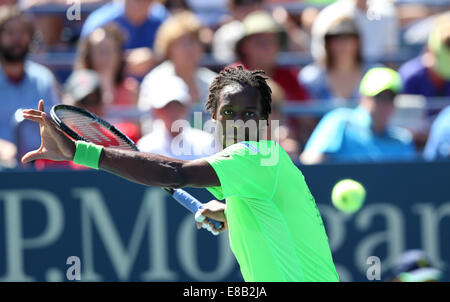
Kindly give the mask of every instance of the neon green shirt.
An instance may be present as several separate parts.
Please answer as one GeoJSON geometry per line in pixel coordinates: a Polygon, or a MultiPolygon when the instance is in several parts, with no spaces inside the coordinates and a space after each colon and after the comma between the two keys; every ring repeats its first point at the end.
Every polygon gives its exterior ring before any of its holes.
{"type": "Polygon", "coordinates": [[[327,235],[318,209],[301,172],[293,163],[285,151],[274,141],[239,142],[210,157],[205,158],[214,169],[222,186],[207,188],[219,200],[226,199],[226,214],[229,230],[230,247],[239,264],[244,280],[248,282],[267,281],[339,281],[332,258],[327,235]]]}

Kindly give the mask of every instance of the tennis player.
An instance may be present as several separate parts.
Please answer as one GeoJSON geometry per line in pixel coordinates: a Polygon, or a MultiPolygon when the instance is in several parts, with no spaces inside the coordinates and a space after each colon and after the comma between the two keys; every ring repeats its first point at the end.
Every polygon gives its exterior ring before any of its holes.
{"type": "Polygon", "coordinates": [[[263,71],[247,71],[240,68],[225,68],[213,81],[206,106],[215,121],[221,126],[220,140],[225,149],[210,157],[189,161],[175,159],[153,154],[113,149],[79,141],[75,142],[68,138],[44,112],[43,100],[39,102],[38,110],[24,110],[24,118],[40,123],[42,143],[40,149],[27,153],[22,159],[23,163],[38,159],[69,160],[91,167],[108,171],[131,181],[145,185],[177,188],[184,187],[206,188],[219,200],[226,199],[226,204],[215,200],[206,203],[200,214],[225,223],[225,229],[229,229],[230,247],[238,261],[244,281],[339,281],[332,258],[327,235],[319,211],[302,174],[286,153],[276,142],[261,139],[260,126],[246,131],[245,137],[255,137],[254,141],[239,139],[236,131],[227,130],[227,123],[242,121],[267,122],[271,109],[271,92],[263,71]]]}

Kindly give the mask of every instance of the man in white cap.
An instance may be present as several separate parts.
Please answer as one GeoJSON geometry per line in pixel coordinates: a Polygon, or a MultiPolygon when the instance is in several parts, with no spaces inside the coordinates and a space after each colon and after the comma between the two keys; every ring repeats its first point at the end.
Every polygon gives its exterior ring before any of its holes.
{"type": "Polygon", "coordinates": [[[200,158],[214,154],[216,150],[213,135],[204,131],[190,127],[187,117],[189,110],[190,96],[188,87],[182,79],[176,76],[168,76],[152,81],[147,81],[142,85],[138,103],[139,108],[146,111],[151,110],[155,119],[152,124],[152,131],[140,139],[137,144],[141,151],[154,153],[179,159],[190,160],[200,158]]]}

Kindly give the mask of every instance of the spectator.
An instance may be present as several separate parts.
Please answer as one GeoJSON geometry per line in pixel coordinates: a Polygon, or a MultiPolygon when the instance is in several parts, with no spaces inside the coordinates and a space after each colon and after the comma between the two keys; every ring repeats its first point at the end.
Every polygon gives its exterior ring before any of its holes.
{"type": "MultiPolygon", "coordinates": [[[[177,14],[168,19],[160,28],[158,31],[155,43],[155,53],[164,61],[156,67],[145,77],[144,82],[146,87],[154,87],[156,83],[161,83],[160,77],[171,76],[175,75],[181,78],[188,85],[191,103],[190,106],[193,111],[203,112],[204,108],[209,92],[209,86],[217,74],[204,67],[199,67],[200,62],[203,55],[203,47],[199,39],[199,32],[202,27],[198,19],[190,12],[186,11],[177,14]]],[[[148,110],[147,104],[142,104],[140,100],[144,98],[139,97],[139,107],[144,110],[148,110]]]]}
{"type": "Polygon", "coordinates": [[[358,107],[353,109],[347,108],[337,108],[324,116],[313,133],[300,159],[304,164],[313,164],[322,162],[326,160],[345,161],[371,161],[394,160],[409,160],[415,157],[415,148],[412,142],[412,135],[405,129],[399,129],[389,126],[389,121],[394,109],[393,99],[401,89],[401,79],[397,72],[389,68],[379,67],[368,71],[362,80],[360,88],[360,103],[358,107]]]}
{"type": "Polygon", "coordinates": [[[124,0],[123,2],[119,1],[114,1],[106,4],[90,14],[82,28],[81,37],[83,38],[87,37],[97,28],[112,22],[117,23],[124,32],[126,37],[123,47],[127,50],[126,54],[127,72],[139,79],[147,73],[154,64],[153,54],[152,50],[156,33],[157,30],[167,16],[167,12],[163,5],[153,0],[124,0]]]}
{"type": "Polygon", "coordinates": [[[298,75],[298,79],[301,84],[306,87],[311,98],[320,101],[330,101],[335,99],[352,100],[357,100],[359,96],[359,86],[363,75],[373,66],[363,63],[361,51],[361,43],[359,31],[353,20],[349,18],[336,19],[325,32],[323,44],[325,49],[325,55],[322,61],[316,62],[303,68],[298,75]]]}
{"type": "Polygon", "coordinates": [[[93,31],[88,37],[80,42],[75,67],[77,69],[91,69],[95,71],[100,75],[103,100],[103,104],[114,105],[131,106],[137,104],[137,98],[139,82],[134,78],[125,75],[125,63],[123,53],[123,35],[119,27],[111,23],[93,31]]]}
{"type": "Polygon", "coordinates": [[[430,34],[425,52],[421,55],[403,64],[399,70],[404,86],[403,93],[408,94],[416,94],[428,97],[441,97],[450,96],[450,14],[446,13],[436,20],[435,25],[430,34]]]}
{"type": "Polygon", "coordinates": [[[88,36],[96,29],[112,22],[118,23],[124,31],[129,35],[125,45],[125,49],[131,49],[141,47],[153,47],[155,35],[158,28],[167,16],[168,18],[168,13],[164,6],[157,1],[151,0],[125,0],[121,1],[111,1],[107,3],[91,13],[86,20],[82,28],[81,37],[84,38],[88,36]]]}
{"type": "Polygon", "coordinates": [[[248,14],[263,9],[264,0],[230,0],[229,2],[230,20],[217,29],[214,35],[212,45],[212,50],[214,58],[218,61],[225,64],[230,64],[236,60],[234,49],[236,43],[240,38],[243,27],[242,22],[248,14]]]}
{"type": "Polygon", "coordinates": [[[33,123],[24,122],[21,127],[20,135],[16,137],[14,132],[13,121],[16,111],[20,108],[32,108],[40,98],[45,99],[48,108],[59,102],[57,90],[57,83],[52,73],[45,67],[29,60],[27,58],[34,31],[32,23],[29,18],[14,7],[6,6],[0,6],[0,86],[2,105],[0,112],[0,138],[17,145],[19,156],[24,154],[29,151],[37,148],[40,144],[40,138],[33,140],[32,138],[39,137],[39,127],[33,123]],[[19,138],[24,136],[28,137],[23,145],[18,142],[19,138]]]}
{"type": "Polygon", "coordinates": [[[188,85],[180,78],[173,75],[159,77],[160,82],[154,81],[146,81],[142,86],[142,91],[139,102],[152,110],[155,120],[153,123],[153,130],[138,141],[138,146],[141,151],[154,153],[185,160],[191,160],[211,155],[216,152],[214,136],[199,129],[191,128],[187,120],[182,124],[173,124],[177,121],[186,119],[189,112],[190,95],[188,85]]]}
{"type": "Polygon", "coordinates": [[[298,71],[291,68],[277,66],[277,60],[280,50],[281,45],[282,29],[268,13],[264,11],[259,11],[249,14],[243,21],[243,32],[241,38],[236,42],[235,51],[239,62],[232,65],[241,65],[250,70],[264,70],[268,76],[276,82],[283,88],[286,99],[290,101],[304,101],[308,99],[308,95],[305,89],[297,82],[296,75],[298,71]]]}
{"type": "Polygon", "coordinates": [[[448,106],[442,111],[441,111],[433,123],[424,152],[424,156],[427,160],[444,159],[450,159],[450,106],[448,106]]]}
{"type": "Polygon", "coordinates": [[[388,0],[379,0],[375,1],[369,0],[338,0],[321,10],[314,23],[312,30],[312,37],[311,52],[315,59],[320,61],[325,55],[325,50],[322,41],[329,24],[340,18],[345,17],[353,18],[360,31],[362,43],[362,55],[365,60],[378,60],[384,56],[393,54],[398,51],[399,43],[399,27],[394,4],[388,0]]]}
{"type": "Polygon", "coordinates": [[[442,271],[432,265],[428,256],[424,251],[420,250],[409,250],[401,255],[396,264],[393,271],[394,276],[391,281],[394,282],[437,282],[441,280],[443,275],[442,271]]]}

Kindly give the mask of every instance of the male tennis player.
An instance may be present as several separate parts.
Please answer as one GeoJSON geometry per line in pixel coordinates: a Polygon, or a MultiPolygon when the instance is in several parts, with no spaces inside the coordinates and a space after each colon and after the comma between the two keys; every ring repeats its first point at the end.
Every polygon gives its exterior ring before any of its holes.
{"type": "Polygon", "coordinates": [[[151,186],[172,187],[205,187],[219,199],[226,199],[226,204],[214,200],[206,204],[201,213],[206,217],[225,222],[228,229],[231,248],[238,262],[245,281],[339,281],[333,261],[322,219],[302,174],[279,145],[272,141],[260,140],[259,127],[247,130],[245,137],[255,137],[254,141],[240,141],[235,132],[227,130],[226,122],[253,121],[266,123],[270,113],[271,91],[266,82],[265,72],[228,68],[218,75],[212,83],[206,107],[211,113],[213,119],[222,126],[221,140],[225,149],[213,156],[191,161],[178,160],[154,154],[118,150],[80,142],[75,142],[65,136],[44,112],[43,101],[39,102],[39,110],[24,110],[24,117],[40,123],[42,143],[40,148],[25,155],[21,161],[26,162],[41,158],[56,160],[73,160],[77,158],[78,163],[96,167],[118,175],[131,181],[151,186]]]}

